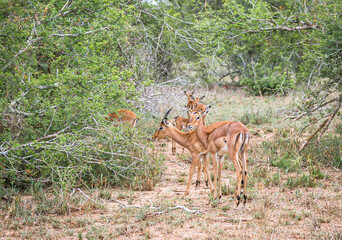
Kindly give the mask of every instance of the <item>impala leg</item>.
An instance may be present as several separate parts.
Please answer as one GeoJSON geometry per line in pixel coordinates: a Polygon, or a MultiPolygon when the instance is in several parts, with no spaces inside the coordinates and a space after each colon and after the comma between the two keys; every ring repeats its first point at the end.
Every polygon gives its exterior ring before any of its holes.
{"type": "Polygon", "coordinates": [[[218,163],[216,154],[211,153],[213,154],[211,154],[212,158],[213,167],[214,175],[214,193],[213,198],[216,199],[217,197],[217,183],[218,167],[218,163]]]}
{"type": "Polygon", "coordinates": [[[221,198],[222,196],[222,187],[221,183],[222,171],[224,159],[224,155],[223,155],[219,157],[220,159],[218,163],[219,164],[218,173],[218,179],[219,183],[218,186],[219,190],[218,197],[221,198]]]}
{"type": "Polygon", "coordinates": [[[207,188],[209,183],[210,191],[211,193],[213,190],[213,186],[210,175],[209,161],[210,159],[209,160],[209,156],[210,155],[206,154],[203,156],[204,164],[204,170],[206,178],[206,182],[207,188]]]}
{"type": "Polygon", "coordinates": [[[230,158],[231,159],[236,170],[237,176],[236,186],[235,191],[235,196],[237,200],[237,206],[238,206],[240,202],[241,180],[242,182],[242,170],[241,166],[239,162],[238,155],[237,151],[236,153],[231,153],[229,154],[230,158]]]}
{"type": "MultiPolygon", "coordinates": [[[[243,156],[240,151],[239,154],[239,159],[238,159],[240,167],[242,170],[243,172],[243,166],[242,162],[243,156]]],[[[244,182],[245,184],[244,179],[242,175],[241,190],[240,195],[243,194],[242,188],[243,190],[244,187],[244,182]]]]}
{"type": "Polygon", "coordinates": [[[193,156],[192,154],[192,161],[190,166],[189,177],[187,187],[185,192],[183,196],[184,197],[189,194],[191,183],[195,168],[197,164],[198,158],[198,156],[194,154],[193,156]]]}
{"type": "Polygon", "coordinates": [[[200,158],[198,161],[198,167],[197,176],[196,185],[196,189],[199,185],[200,187],[200,177],[202,170],[202,163],[200,158]]]}
{"type": "Polygon", "coordinates": [[[204,160],[204,156],[203,158],[202,167],[202,171],[200,172],[203,172],[205,184],[206,184],[206,187],[209,187],[208,177],[206,169],[206,166],[204,160]]]}
{"type": "Polygon", "coordinates": [[[247,167],[247,150],[244,150],[243,155],[243,160],[242,158],[243,166],[243,181],[244,179],[243,192],[244,192],[243,197],[244,198],[243,203],[246,204],[247,198],[247,170],[248,172],[247,167]]]}
{"type": "Polygon", "coordinates": [[[172,154],[175,154],[176,152],[176,141],[172,139],[172,154]]]}

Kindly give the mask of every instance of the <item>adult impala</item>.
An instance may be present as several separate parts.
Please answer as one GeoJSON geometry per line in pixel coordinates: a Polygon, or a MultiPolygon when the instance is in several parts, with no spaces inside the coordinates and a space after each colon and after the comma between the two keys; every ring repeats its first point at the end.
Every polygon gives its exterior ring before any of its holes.
{"type": "Polygon", "coordinates": [[[214,198],[222,197],[221,184],[222,169],[224,160],[224,155],[228,154],[235,167],[237,175],[237,179],[235,192],[235,196],[237,200],[237,207],[240,202],[240,193],[243,185],[243,191],[244,205],[247,200],[247,194],[246,190],[247,182],[247,152],[249,144],[249,131],[241,122],[229,122],[222,125],[223,122],[218,122],[211,125],[216,126],[214,130],[210,132],[207,131],[203,124],[203,117],[208,113],[210,106],[202,112],[194,112],[190,113],[190,122],[187,128],[194,129],[198,138],[211,154],[212,158],[214,174],[214,198]],[[219,191],[217,194],[217,178],[219,182],[219,191]]]}
{"type": "MultiPolygon", "coordinates": [[[[169,137],[175,140],[179,144],[184,147],[188,149],[192,157],[192,161],[190,166],[189,177],[186,190],[184,196],[189,194],[191,182],[194,172],[196,166],[199,166],[198,169],[200,170],[200,163],[199,159],[202,155],[204,164],[204,170],[211,192],[213,189],[209,173],[209,167],[208,152],[205,146],[198,138],[195,131],[187,132],[182,132],[176,128],[168,121],[167,117],[172,109],[169,109],[165,114],[160,124],[158,129],[156,131],[153,136],[153,140],[169,137]]],[[[208,132],[212,132],[214,130],[213,126],[209,126],[205,128],[208,132]]],[[[200,171],[198,171],[196,185],[196,187],[199,183],[200,171]]],[[[227,122],[223,122],[222,125],[227,124],[227,122]]]]}
{"type": "Polygon", "coordinates": [[[111,113],[108,114],[108,118],[107,116],[106,119],[117,123],[124,122],[129,122],[131,127],[135,127],[136,124],[139,119],[137,117],[135,113],[130,110],[126,109],[120,109],[115,112],[111,113]]]}

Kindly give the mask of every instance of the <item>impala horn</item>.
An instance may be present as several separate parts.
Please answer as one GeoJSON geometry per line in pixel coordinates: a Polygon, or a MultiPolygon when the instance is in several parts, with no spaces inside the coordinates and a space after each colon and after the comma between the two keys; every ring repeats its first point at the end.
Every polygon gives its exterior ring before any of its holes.
{"type": "Polygon", "coordinates": [[[162,120],[167,119],[168,114],[171,112],[172,108],[170,108],[165,114],[163,118],[164,119],[162,120]]]}

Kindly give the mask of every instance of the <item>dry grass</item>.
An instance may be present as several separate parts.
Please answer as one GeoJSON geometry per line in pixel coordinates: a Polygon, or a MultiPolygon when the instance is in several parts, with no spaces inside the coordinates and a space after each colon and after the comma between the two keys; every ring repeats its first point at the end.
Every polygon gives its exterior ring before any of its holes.
{"type": "MultiPolygon", "coordinates": [[[[201,186],[195,189],[195,176],[188,197],[182,198],[187,182],[189,167],[186,150],[183,154],[171,155],[171,142],[167,140],[155,144],[156,150],[163,151],[166,157],[164,174],[152,191],[134,191],[122,189],[83,190],[91,199],[91,201],[79,192],[73,194],[73,198],[78,198],[79,207],[64,215],[36,210],[41,200],[30,195],[21,195],[13,202],[1,201],[0,214],[1,223],[0,238],[5,239],[173,239],[317,239],[342,239],[342,173],[332,168],[320,167],[324,177],[314,177],[312,169],[309,164],[304,166],[291,165],[291,171],[286,171],[281,167],[272,165],[264,145],[261,141],[274,139],[279,135],[290,134],[291,130],[285,131],[284,128],[293,129],[301,123],[294,123],[290,128],[287,122],[281,121],[281,110],[291,103],[292,97],[277,98],[249,97],[242,93],[224,92],[220,90],[212,90],[204,103],[212,103],[212,109],[207,122],[230,119],[235,120],[245,119],[253,135],[249,154],[250,162],[249,166],[248,201],[245,207],[235,208],[235,201],[232,194],[236,177],[231,163],[227,159],[223,174],[224,195],[220,201],[210,200],[209,191],[202,180],[201,186]],[[190,213],[181,208],[175,208],[178,204],[196,212],[190,213]],[[312,179],[305,178],[310,175],[312,179]]],[[[54,207],[46,205],[39,207],[47,209],[54,207]]],[[[181,148],[177,148],[178,153],[182,152],[181,148]]],[[[206,93],[202,90],[198,95],[206,93]]],[[[279,155],[283,153],[279,147],[279,155]]]]}

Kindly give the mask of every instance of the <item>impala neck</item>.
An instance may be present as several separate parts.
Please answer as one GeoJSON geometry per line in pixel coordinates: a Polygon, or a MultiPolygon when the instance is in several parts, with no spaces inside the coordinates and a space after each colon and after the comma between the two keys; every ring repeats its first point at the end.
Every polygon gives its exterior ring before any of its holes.
{"type": "Polygon", "coordinates": [[[209,135],[205,130],[204,124],[203,122],[203,118],[201,118],[196,129],[196,134],[199,139],[204,146],[206,146],[207,142],[208,135],[209,135]]]}
{"type": "Polygon", "coordinates": [[[169,137],[176,141],[178,144],[184,147],[187,147],[187,143],[188,137],[190,133],[188,132],[182,132],[174,127],[172,126],[170,127],[169,128],[169,137]]]}

